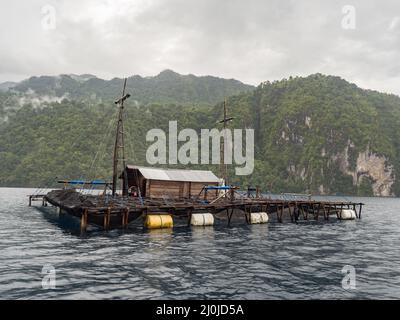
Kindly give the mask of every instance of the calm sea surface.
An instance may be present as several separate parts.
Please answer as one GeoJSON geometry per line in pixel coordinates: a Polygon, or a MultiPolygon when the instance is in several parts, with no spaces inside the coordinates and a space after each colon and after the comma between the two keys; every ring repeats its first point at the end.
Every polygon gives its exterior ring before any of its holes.
{"type": "Polygon", "coordinates": [[[144,231],[140,229],[107,232],[95,231],[83,237],[74,232],[74,224],[68,219],[59,219],[57,215],[40,211],[36,208],[27,206],[27,195],[35,190],[0,188],[0,299],[229,299],[369,299],[400,298],[400,199],[368,198],[348,198],[366,203],[361,220],[353,221],[308,222],[259,225],[237,225],[229,228],[224,226],[192,228],[183,227],[170,230],[144,231]],[[49,264],[55,268],[56,289],[42,288],[42,267],[49,264]],[[345,265],[354,266],[356,273],[356,289],[342,289],[342,280],[345,275],[342,270],[345,265]]]}

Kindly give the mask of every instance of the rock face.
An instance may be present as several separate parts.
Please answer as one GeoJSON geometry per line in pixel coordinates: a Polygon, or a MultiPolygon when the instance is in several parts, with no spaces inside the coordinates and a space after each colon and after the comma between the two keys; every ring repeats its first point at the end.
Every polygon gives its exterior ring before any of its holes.
{"type": "Polygon", "coordinates": [[[338,161],[340,169],[344,174],[349,175],[353,178],[353,186],[359,186],[364,178],[370,178],[372,181],[372,188],[375,196],[393,196],[392,187],[395,181],[395,176],[393,166],[389,164],[388,159],[384,156],[379,155],[370,151],[369,145],[364,152],[358,153],[355,168],[351,170],[349,160],[349,149],[354,148],[354,144],[349,139],[348,143],[343,152],[332,157],[332,161],[338,161]]]}
{"type": "Polygon", "coordinates": [[[393,195],[391,188],[395,180],[393,170],[393,166],[388,165],[388,161],[385,157],[377,155],[378,154],[370,153],[368,149],[364,152],[359,153],[357,160],[356,172],[357,176],[357,185],[360,185],[363,176],[367,176],[371,178],[373,182],[372,186],[373,188],[374,195],[381,196],[389,196],[393,195]]]}

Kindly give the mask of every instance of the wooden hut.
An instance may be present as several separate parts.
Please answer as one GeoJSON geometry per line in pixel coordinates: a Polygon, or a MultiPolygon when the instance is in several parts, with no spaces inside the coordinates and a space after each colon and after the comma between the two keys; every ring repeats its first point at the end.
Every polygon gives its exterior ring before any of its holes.
{"type": "MultiPolygon", "coordinates": [[[[204,186],[219,186],[220,179],[210,171],[198,170],[165,169],[159,168],[155,168],[127,165],[126,168],[127,185],[123,179],[123,185],[127,186],[129,195],[139,192],[142,197],[157,198],[170,198],[174,199],[181,198],[192,198],[198,196],[202,190],[204,186]]],[[[218,196],[218,190],[214,190],[207,193],[207,198],[212,199],[218,196]]],[[[125,179],[122,173],[120,178],[125,179]]]]}

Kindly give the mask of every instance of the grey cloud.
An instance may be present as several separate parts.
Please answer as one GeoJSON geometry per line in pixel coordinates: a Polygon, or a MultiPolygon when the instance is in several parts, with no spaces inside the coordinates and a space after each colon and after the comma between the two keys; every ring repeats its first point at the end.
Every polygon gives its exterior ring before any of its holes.
{"type": "Polygon", "coordinates": [[[70,73],[90,73],[106,78],[135,74],[153,75],[167,68],[183,73],[208,74],[237,79],[252,84],[257,84],[262,81],[279,79],[293,75],[306,75],[317,72],[341,76],[363,87],[400,94],[400,3],[396,1],[327,1],[255,0],[251,1],[227,0],[169,0],[137,1],[115,0],[47,1],[43,0],[23,1],[1,1],[0,8],[0,81],[20,79],[32,75],[70,73]],[[54,5],[57,15],[57,26],[55,30],[46,31],[41,28],[42,5],[54,5]],[[356,9],[356,30],[344,30],[341,26],[343,5],[352,4],[356,9]]]}

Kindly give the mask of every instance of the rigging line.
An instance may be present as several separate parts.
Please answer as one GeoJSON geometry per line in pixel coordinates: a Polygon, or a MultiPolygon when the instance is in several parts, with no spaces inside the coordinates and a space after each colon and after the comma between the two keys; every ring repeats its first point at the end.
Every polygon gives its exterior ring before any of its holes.
{"type": "MultiPolygon", "coordinates": [[[[35,191],[34,194],[39,194],[39,192],[44,192],[47,188],[48,190],[53,181],[54,177],[52,178],[50,178],[42,187],[38,187],[35,191]]],[[[82,139],[82,137],[85,133],[85,131],[83,129],[77,136],[72,144],[70,148],[71,148],[72,152],[74,148],[82,139]]],[[[74,151],[70,160],[71,162],[75,162],[77,159],[78,153],[74,153],[74,151]]],[[[82,172],[80,180],[83,177],[84,173],[83,174],[82,172]]],[[[108,85],[103,88],[105,88],[111,85],[112,84],[108,84],[108,85]]],[[[82,185],[82,189],[83,189],[85,185],[82,185]]],[[[107,116],[108,116],[107,112],[106,115],[107,116]]],[[[10,97],[6,98],[9,99],[10,97]]]]}
{"type": "Polygon", "coordinates": [[[36,188],[35,192],[34,193],[35,195],[39,194],[39,192],[44,192],[44,190],[49,189],[49,188],[52,183],[54,179],[57,179],[57,177],[49,177],[41,187],[36,188]]]}
{"type": "Polygon", "coordinates": [[[127,139],[124,140],[128,140],[127,146],[128,148],[126,156],[126,161],[128,165],[130,161],[131,162],[134,163],[133,149],[130,140],[132,139],[130,134],[128,130],[125,129],[127,139]]]}
{"type": "MultiPolygon", "coordinates": [[[[137,170],[135,170],[135,180],[136,182],[138,195],[141,203],[143,206],[143,201],[141,195],[140,187],[139,182],[139,178],[137,172],[137,170]]],[[[134,158],[134,153],[132,145],[132,138],[131,134],[127,131],[127,135],[129,139],[128,149],[130,149],[132,157],[132,162],[134,161],[133,156],[134,158]]]]}
{"type": "MultiPolygon", "coordinates": [[[[134,161],[134,156],[133,139],[133,135],[130,133],[129,129],[126,129],[130,126],[125,126],[126,134],[127,132],[128,142],[128,152],[131,151],[132,161],[134,161]]],[[[135,177],[137,188],[138,195],[140,203],[142,206],[144,203],[143,199],[142,197],[139,183],[139,179],[137,170],[135,170],[135,177]]],[[[125,110],[125,119],[127,123],[128,117],[128,110],[125,110]]]]}
{"type": "Polygon", "coordinates": [[[101,161],[107,153],[105,149],[106,144],[117,119],[118,114],[114,113],[114,117],[111,117],[108,127],[104,136],[101,142],[97,153],[95,158],[92,163],[90,170],[89,177],[93,177],[92,181],[93,179],[97,178],[97,169],[101,161]],[[100,155],[99,159],[97,157],[100,155]]]}
{"type": "Polygon", "coordinates": [[[45,192],[45,191],[50,189],[50,186],[55,179],[57,179],[57,177],[52,177],[48,179],[46,183],[45,181],[44,187],[37,188],[33,194],[36,195],[38,195],[45,192]]]}
{"type": "MultiPolygon", "coordinates": [[[[127,118],[127,114],[126,116],[127,111],[125,110],[124,118],[123,121],[125,122],[124,129],[124,136],[125,134],[124,144],[126,144],[127,139],[128,141],[127,145],[128,143],[127,149],[125,152],[125,164],[127,164],[127,163],[131,158],[129,155],[131,147],[131,141],[132,137],[131,136],[127,124],[126,126],[127,118]]],[[[133,156],[132,159],[133,161],[133,156]]],[[[132,152],[131,153],[132,155],[132,152]]]]}
{"type": "MultiPolygon", "coordinates": [[[[103,139],[100,143],[98,148],[93,159],[87,175],[85,176],[90,177],[91,175],[91,173],[92,171],[97,158],[101,150],[105,140],[106,139],[108,135],[113,122],[113,118],[111,118],[107,128],[106,131],[105,135],[103,139]]],[[[80,192],[82,192],[85,186],[85,184],[84,183],[80,189],[80,192]]],[[[83,172],[80,179],[82,179],[84,175],[84,173],[83,172]]]]}
{"type": "Polygon", "coordinates": [[[102,152],[105,145],[111,132],[111,128],[112,128],[115,121],[113,118],[111,118],[102,140],[101,141],[98,148],[96,153],[93,159],[88,171],[88,175],[89,177],[93,175],[95,179],[96,173],[96,169],[98,168],[98,164],[102,159],[101,152],[102,152]],[[100,154],[100,159],[99,157],[100,154]]]}
{"type": "MultiPolygon", "coordinates": [[[[40,187],[39,187],[35,190],[34,194],[39,194],[39,192],[44,192],[47,188],[48,190],[50,186],[54,180],[55,179],[57,179],[57,177],[51,177],[45,182],[44,186],[40,187]]],[[[73,139],[74,141],[72,145],[71,146],[71,151],[76,146],[79,141],[81,141],[81,137],[82,137],[84,132],[80,132],[82,133],[78,134],[78,137],[73,139]]],[[[77,156],[73,153],[71,158],[70,161],[73,162],[75,161],[77,156]]]]}
{"type": "MultiPolygon", "coordinates": [[[[96,157],[97,157],[102,145],[103,142],[104,144],[104,140],[102,140],[97,151],[89,169],[90,170],[91,170],[96,159],[96,157]]],[[[105,135],[106,137],[108,132],[109,131],[114,120],[112,117],[111,117],[107,128],[105,132],[106,132],[105,135]]],[[[108,116],[108,114],[105,115],[108,116]]]]}
{"type": "MultiPolygon", "coordinates": [[[[74,141],[71,147],[72,150],[78,143],[79,143],[83,140],[84,139],[82,139],[85,134],[86,136],[86,132],[83,130],[77,132],[79,132],[79,133],[75,139],[74,137],[74,141]]],[[[76,153],[75,155],[74,153],[71,160],[75,161],[77,157],[76,153]]],[[[106,113],[106,116],[108,116],[108,113],[106,113]]]]}
{"type": "MultiPolygon", "coordinates": [[[[127,131],[128,143],[128,151],[130,151],[132,156],[132,160],[134,163],[134,154],[135,156],[133,145],[133,140],[134,142],[133,136],[127,128],[126,133],[127,131]]],[[[138,188],[138,193],[141,204],[143,205],[143,200],[141,194],[139,183],[139,178],[136,170],[135,172],[135,176],[136,184],[138,188]]],[[[128,118],[128,114],[126,111],[126,118],[128,118]]]]}
{"type": "MultiPolygon", "coordinates": [[[[129,126],[125,126],[125,128],[124,128],[127,134],[126,134],[128,138],[128,153],[130,150],[131,157],[127,156],[127,159],[133,160],[131,161],[134,162],[134,154],[133,141],[134,136],[130,131],[128,128],[129,128],[129,126]]],[[[128,110],[125,110],[125,121],[128,122],[128,110]]]]}
{"type": "MultiPolygon", "coordinates": [[[[116,119],[113,117],[111,117],[107,128],[103,137],[103,138],[100,143],[97,151],[93,159],[88,171],[87,177],[93,177],[92,181],[93,180],[95,179],[97,175],[97,170],[96,172],[99,163],[103,158],[105,153],[106,153],[105,150],[102,150],[105,146],[106,142],[107,141],[114,123],[116,119]],[[101,151],[105,151],[104,152],[101,156],[101,151]],[[100,158],[98,158],[99,156],[100,154],[100,158]]],[[[81,189],[83,190],[84,185],[81,189]]]]}
{"type": "MultiPolygon", "coordinates": [[[[89,176],[92,174],[92,170],[94,170],[93,174],[96,175],[95,169],[97,168],[96,166],[96,162],[97,158],[102,150],[103,147],[106,143],[108,137],[115,121],[115,119],[113,118],[111,118],[107,128],[106,131],[106,132],[100,144],[91,164],[88,172],[89,176]]],[[[103,158],[101,157],[97,160],[101,160],[103,158]]]]}

